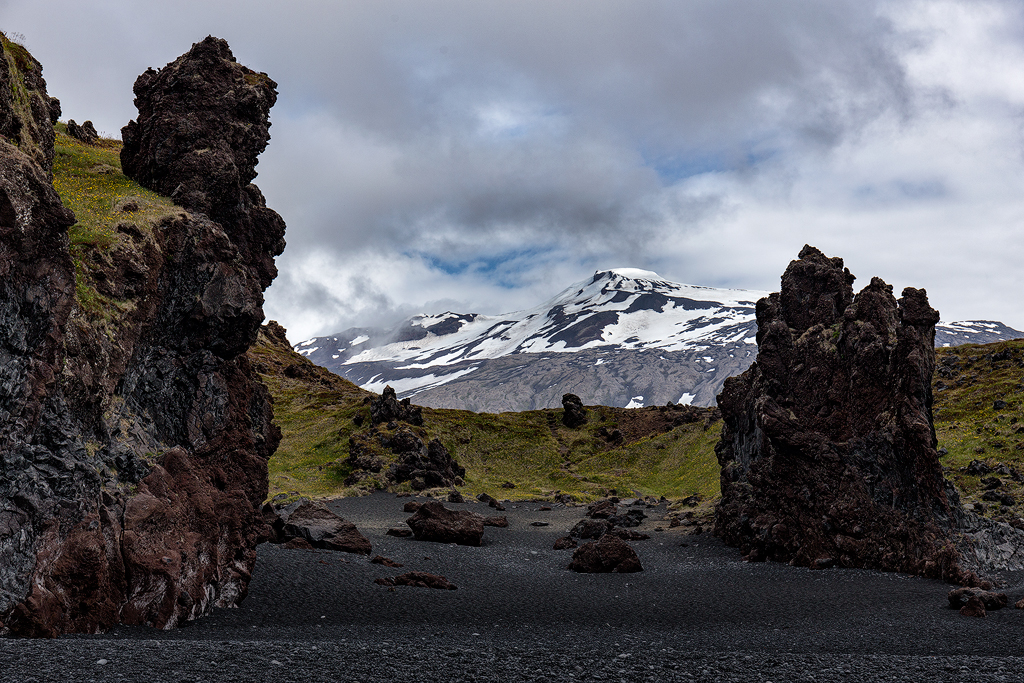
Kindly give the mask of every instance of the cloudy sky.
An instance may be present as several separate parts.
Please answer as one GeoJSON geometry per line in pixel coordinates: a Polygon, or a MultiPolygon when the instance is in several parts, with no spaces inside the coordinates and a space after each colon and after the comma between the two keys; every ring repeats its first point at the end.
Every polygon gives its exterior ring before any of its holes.
{"type": "Polygon", "coordinates": [[[238,61],[268,74],[280,84],[270,146],[261,158],[257,183],[288,224],[288,248],[278,262],[281,274],[267,294],[267,314],[287,326],[293,342],[353,326],[380,323],[411,313],[444,311],[496,313],[532,306],[601,268],[642,267],[681,283],[777,290],[780,274],[806,242],[845,259],[861,287],[877,274],[895,287],[924,287],[945,320],[995,319],[1024,330],[1024,3],[995,1],[749,0],[346,0],[144,1],[0,0],[0,29],[19,35],[42,64],[50,92],[61,99],[65,118],[88,119],[111,137],[135,114],[131,86],[139,72],[171,61],[209,33],[228,40],[238,61]]]}

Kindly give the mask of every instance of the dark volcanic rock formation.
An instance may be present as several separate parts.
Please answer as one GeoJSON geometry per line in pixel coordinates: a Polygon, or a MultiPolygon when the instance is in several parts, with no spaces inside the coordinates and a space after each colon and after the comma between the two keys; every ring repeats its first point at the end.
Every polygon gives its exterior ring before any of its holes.
{"type": "Polygon", "coordinates": [[[576,549],[568,569],[581,573],[628,573],[644,571],[636,553],[627,543],[615,536],[609,534],[602,537],[599,541],[586,543],[576,549]]]}
{"type": "Polygon", "coordinates": [[[385,387],[382,395],[370,402],[370,427],[350,436],[347,463],[353,468],[345,482],[347,486],[366,485],[373,487],[388,487],[407,481],[416,492],[431,488],[451,488],[464,483],[465,469],[458,464],[441,441],[434,439],[427,441],[420,407],[411,405],[409,399],[397,400],[392,387],[385,387]]]}
{"type": "Polygon", "coordinates": [[[567,393],[562,396],[561,402],[563,407],[562,423],[569,428],[577,428],[587,423],[588,419],[587,411],[580,397],[574,394],[567,393]]]}
{"type": "Polygon", "coordinates": [[[338,516],[322,503],[302,498],[293,503],[275,508],[268,503],[263,510],[264,520],[268,519],[275,534],[270,540],[277,543],[287,543],[295,539],[302,539],[314,548],[368,555],[371,551],[371,542],[359,532],[355,525],[338,516]]]}
{"type": "Polygon", "coordinates": [[[99,138],[99,135],[91,121],[87,120],[81,125],[77,124],[72,118],[67,122],[67,131],[68,135],[86,144],[95,144],[99,138]]]}
{"type": "Polygon", "coordinates": [[[408,398],[398,402],[395,391],[391,386],[386,386],[380,397],[371,402],[370,408],[371,424],[376,425],[393,421],[403,421],[415,426],[423,426],[422,409],[418,406],[413,406],[408,398]]]}
{"type": "Polygon", "coordinates": [[[484,518],[476,513],[462,510],[458,511],[445,508],[440,502],[432,501],[422,504],[407,521],[417,540],[472,546],[481,546],[484,529],[484,518]]]}
{"type": "MultiPolygon", "coordinates": [[[[38,64],[4,42],[0,91],[27,94],[9,101],[0,98],[0,303],[0,634],[53,636],[65,632],[98,632],[119,622],[170,627],[219,607],[236,605],[245,595],[258,544],[267,531],[258,509],[267,492],[267,461],[281,437],[272,420],[270,396],[243,356],[262,321],[262,293],[275,274],[273,259],[283,248],[284,221],[264,205],[255,186],[207,181],[220,176],[216,161],[180,165],[182,149],[161,147],[161,139],[172,128],[196,141],[217,141],[216,150],[229,150],[236,167],[250,170],[266,142],[266,106],[194,112],[207,99],[247,97],[237,83],[225,81],[222,72],[240,72],[223,41],[208,39],[160,73],[149,71],[135,88],[144,120],[130,126],[135,139],[154,143],[129,155],[150,186],[169,193],[179,186],[206,193],[207,205],[192,204],[150,226],[118,225],[107,257],[132,275],[130,285],[107,293],[103,311],[79,307],[67,229],[74,221],[49,183],[55,103],[46,95],[38,64]]],[[[243,71],[266,102],[273,102],[271,81],[243,71]]]]}
{"type": "Polygon", "coordinates": [[[987,525],[962,510],[955,490],[943,479],[931,416],[934,326],[939,316],[928,304],[925,291],[908,287],[897,302],[889,286],[876,277],[855,297],[851,286],[854,279],[840,258],[829,258],[807,245],[782,277],[782,289],[757,303],[759,356],[747,372],[726,381],[719,403],[725,424],[716,452],[721,468],[722,499],[717,509],[715,533],[753,560],[771,559],[809,567],[846,566],[900,571],[965,583],[978,581],[972,570],[1015,567],[1020,564],[1019,532],[987,525]]]}

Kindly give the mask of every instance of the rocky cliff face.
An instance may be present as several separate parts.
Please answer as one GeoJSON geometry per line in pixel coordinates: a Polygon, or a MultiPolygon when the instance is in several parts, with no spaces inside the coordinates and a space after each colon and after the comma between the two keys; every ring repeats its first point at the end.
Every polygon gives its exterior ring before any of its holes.
{"type": "Polygon", "coordinates": [[[725,425],[716,452],[721,468],[722,499],[716,514],[716,533],[752,560],[771,559],[809,567],[846,566],[892,570],[969,583],[978,581],[974,572],[1014,567],[1021,562],[1017,530],[987,526],[961,508],[956,491],[943,479],[932,421],[931,379],[934,368],[934,327],[939,314],[929,306],[924,290],[908,288],[895,300],[891,287],[876,277],[855,297],[851,286],[855,278],[838,258],[829,258],[808,245],[783,274],[781,291],[757,302],[759,354],[745,374],[727,380],[719,400],[725,425]],[[1001,543],[1012,540],[1001,558],[979,563],[979,558],[992,555],[994,537],[1001,543]]]}
{"type": "Polygon", "coordinates": [[[67,229],[74,221],[49,182],[54,109],[35,61],[25,62],[5,39],[0,76],[14,83],[15,107],[0,99],[0,122],[18,119],[18,124],[4,124],[0,144],[0,382],[0,634],[35,635],[101,631],[119,622],[168,628],[220,606],[234,606],[245,594],[259,540],[267,533],[258,511],[267,491],[267,461],[281,437],[272,420],[271,399],[244,356],[262,321],[262,293],[275,274],[273,259],[283,248],[284,221],[267,207],[252,180],[256,157],[267,145],[267,113],[275,98],[273,81],[236,64],[225,41],[208,38],[159,72],[147,71],[135,85],[140,118],[125,129],[124,169],[143,185],[174,196],[183,209],[142,227],[129,221],[112,226],[112,244],[88,255],[95,267],[79,269],[77,289],[101,292],[103,305],[84,308],[76,297],[76,266],[69,251],[67,229]],[[29,106],[18,105],[20,92],[27,93],[29,106]]]}

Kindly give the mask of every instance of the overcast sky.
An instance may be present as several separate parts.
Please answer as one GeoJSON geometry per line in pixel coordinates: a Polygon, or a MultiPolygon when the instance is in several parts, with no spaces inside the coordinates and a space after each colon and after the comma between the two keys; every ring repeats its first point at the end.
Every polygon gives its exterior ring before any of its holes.
{"type": "Polygon", "coordinates": [[[780,275],[806,242],[844,260],[863,287],[876,274],[896,287],[924,287],[944,320],[995,319],[1024,330],[1024,2],[873,2],[869,0],[622,0],[357,0],[133,1],[0,0],[0,29],[18,34],[43,65],[50,94],[61,98],[65,119],[88,120],[113,138],[134,115],[132,83],[146,67],[163,67],[209,33],[229,41],[237,60],[276,79],[280,94],[256,182],[289,227],[278,279],[267,293],[267,315],[287,326],[292,341],[419,312],[503,312],[535,305],[598,269],[637,266],[689,284],[777,291],[780,275]]]}

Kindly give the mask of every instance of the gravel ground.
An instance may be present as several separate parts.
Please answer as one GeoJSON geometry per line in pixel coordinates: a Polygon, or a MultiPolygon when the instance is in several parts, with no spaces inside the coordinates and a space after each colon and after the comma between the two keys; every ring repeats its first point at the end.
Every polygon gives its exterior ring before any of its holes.
{"type": "MultiPolygon", "coordinates": [[[[425,543],[383,535],[389,526],[402,526],[404,499],[382,494],[333,502],[331,506],[361,529],[378,553],[406,565],[395,569],[369,564],[369,557],[262,545],[249,596],[240,609],[227,609],[173,631],[123,627],[101,636],[74,636],[51,641],[0,640],[0,681],[377,681],[708,681],[1004,681],[1020,680],[1024,665],[1024,611],[1011,608],[989,613],[986,619],[968,619],[945,607],[949,586],[935,581],[863,570],[808,570],[771,563],[748,564],[710,535],[687,536],[682,529],[654,532],[665,511],[651,508],[643,528],[653,538],[633,543],[646,571],[628,575],[579,575],[564,569],[572,553],[550,548],[583,514],[582,507],[539,511],[535,502],[508,506],[509,529],[487,527],[482,548],[425,543]],[[372,580],[412,570],[442,574],[459,587],[454,591],[378,586],[372,580]]],[[[1022,577],[1011,577],[1004,589],[1012,603],[1024,596],[1022,577]]],[[[493,513],[479,503],[450,506],[493,513]]]]}

